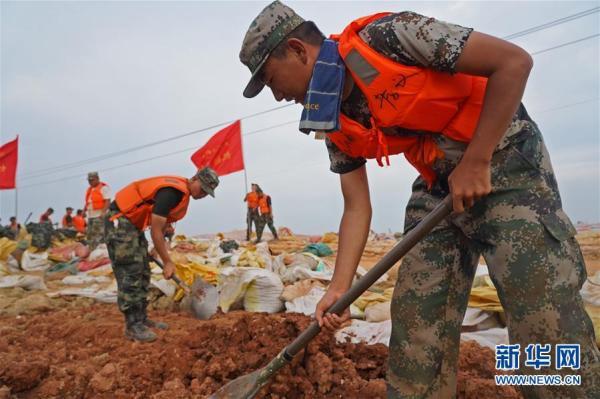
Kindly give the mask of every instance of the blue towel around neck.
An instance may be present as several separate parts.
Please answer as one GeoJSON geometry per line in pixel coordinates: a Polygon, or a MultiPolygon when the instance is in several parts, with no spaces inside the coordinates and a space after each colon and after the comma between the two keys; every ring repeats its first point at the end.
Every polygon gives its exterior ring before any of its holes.
{"type": "Polygon", "coordinates": [[[299,128],[300,131],[307,134],[313,131],[333,132],[340,130],[340,124],[339,119],[341,100],[345,77],[345,66],[341,57],[338,51],[338,43],[329,39],[325,39],[322,45],[314,67],[312,76],[304,102],[304,109],[302,113],[299,128]]]}

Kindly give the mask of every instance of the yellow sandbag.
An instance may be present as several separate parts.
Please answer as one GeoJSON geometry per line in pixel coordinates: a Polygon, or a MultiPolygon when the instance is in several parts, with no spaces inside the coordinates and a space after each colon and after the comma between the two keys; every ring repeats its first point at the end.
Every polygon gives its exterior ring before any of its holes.
{"type": "Polygon", "coordinates": [[[366,307],[375,303],[391,302],[393,291],[393,287],[385,289],[383,293],[377,293],[368,291],[362,295],[353,303],[356,307],[362,311],[364,311],[366,307]]]}
{"type": "Polygon", "coordinates": [[[17,241],[14,241],[9,239],[5,237],[1,237],[3,238],[0,238],[0,260],[5,261],[7,260],[9,255],[16,249],[17,245],[17,241]]]}
{"type": "Polygon", "coordinates": [[[266,262],[260,255],[255,252],[257,250],[245,249],[240,255],[237,262],[237,267],[248,267],[265,268],[266,262]]]}
{"type": "MultiPolygon", "coordinates": [[[[184,263],[186,264],[176,263],[176,272],[178,277],[186,283],[191,286],[196,276],[200,277],[211,284],[216,285],[218,273],[218,268],[214,266],[194,263],[184,263]]],[[[185,294],[183,290],[179,288],[174,297],[175,302],[181,300],[185,294]]]]}
{"type": "Polygon", "coordinates": [[[338,237],[337,233],[331,232],[329,232],[324,234],[321,240],[321,242],[326,243],[337,243],[338,241],[338,237]]]}
{"type": "Polygon", "coordinates": [[[500,302],[496,289],[493,287],[485,287],[476,287],[472,288],[469,299],[468,306],[477,308],[488,311],[499,312],[504,312],[500,302]]]}

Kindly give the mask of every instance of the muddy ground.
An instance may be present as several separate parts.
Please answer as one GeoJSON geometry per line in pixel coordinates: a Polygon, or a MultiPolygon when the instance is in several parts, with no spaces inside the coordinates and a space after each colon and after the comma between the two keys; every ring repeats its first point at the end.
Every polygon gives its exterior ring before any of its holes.
{"type": "MultiPolygon", "coordinates": [[[[38,314],[0,317],[0,398],[175,398],[206,397],[230,380],[263,366],[300,332],[311,320],[307,317],[295,314],[277,314],[273,315],[239,312],[215,316],[211,321],[198,321],[185,314],[168,312],[153,312],[151,316],[170,323],[169,331],[160,331],[158,341],[148,344],[137,343],[124,339],[122,318],[115,305],[92,304],[87,308],[77,307],[48,311],[38,314]]],[[[264,398],[385,398],[385,366],[388,349],[385,345],[337,344],[331,335],[321,334],[305,353],[296,357],[291,366],[283,369],[258,396],[264,398]]],[[[494,385],[494,356],[491,350],[470,342],[461,344],[460,371],[458,381],[459,398],[519,398],[513,387],[498,387],[494,385]]]]}

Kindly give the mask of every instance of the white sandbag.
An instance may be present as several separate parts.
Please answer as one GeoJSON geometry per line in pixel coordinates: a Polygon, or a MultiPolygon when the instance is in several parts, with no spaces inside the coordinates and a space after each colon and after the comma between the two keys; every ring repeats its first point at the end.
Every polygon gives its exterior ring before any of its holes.
{"type": "Polygon", "coordinates": [[[108,276],[95,276],[89,275],[85,273],[79,273],[76,275],[67,276],[62,279],[62,283],[66,285],[77,285],[93,283],[104,283],[112,281],[108,276]]]}
{"type": "Polygon", "coordinates": [[[99,244],[90,254],[87,259],[89,261],[93,261],[101,259],[108,258],[109,256],[108,250],[106,244],[99,244]]]}
{"type": "Polygon", "coordinates": [[[96,284],[88,287],[80,288],[76,287],[69,288],[46,294],[50,297],[65,296],[78,296],[92,298],[100,302],[107,303],[117,303],[117,286],[116,281],[107,288],[102,288],[96,284]]]}
{"type": "Polygon", "coordinates": [[[506,328],[493,328],[485,330],[470,332],[466,332],[461,334],[461,341],[466,341],[471,340],[475,341],[481,345],[488,347],[494,350],[496,345],[507,344],[509,343],[508,333],[506,328]]]}
{"type": "Polygon", "coordinates": [[[305,296],[300,296],[295,298],[290,301],[286,301],[285,304],[286,312],[301,313],[307,315],[313,315],[315,311],[317,304],[325,293],[326,289],[319,286],[314,286],[305,296]]]}
{"type": "MultiPolygon", "coordinates": [[[[316,306],[322,297],[326,293],[326,289],[321,286],[315,286],[304,296],[297,297],[290,301],[286,301],[285,304],[286,312],[293,313],[300,313],[311,316],[315,314],[316,306]]],[[[350,309],[351,317],[360,319],[364,318],[364,313],[354,305],[350,305],[350,309]]]]}
{"type": "Polygon", "coordinates": [[[150,284],[157,288],[164,294],[168,297],[173,297],[178,287],[176,283],[172,280],[151,278],[150,284]]]}
{"type": "Polygon", "coordinates": [[[255,312],[263,312],[274,313],[282,310],[283,306],[280,296],[283,290],[283,284],[277,275],[267,270],[261,268],[245,267],[226,267],[219,270],[218,286],[219,294],[219,305],[224,312],[228,312],[232,305],[242,299],[245,310],[255,312]]]}
{"type": "Polygon", "coordinates": [[[27,290],[46,290],[47,288],[42,277],[38,276],[20,275],[9,275],[0,277],[0,288],[6,288],[19,287],[23,288],[27,290]]]}
{"type": "Polygon", "coordinates": [[[21,272],[21,269],[19,265],[19,261],[12,255],[9,255],[9,256],[6,262],[6,266],[7,270],[11,273],[16,273],[21,272]]]}
{"type": "Polygon", "coordinates": [[[369,344],[374,344],[381,343],[388,346],[391,334],[391,320],[387,320],[379,323],[372,323],[361,320],[352,320],[352,324],[349,326],[337,331],[335,335],[336,341],[341,343],[348,342],[356,343],[363,342],[369,344]]]}
{"type": "Polygon", "coordinates": [[[23,270],[28,271],[43,271],[49,268],[52,265],[48,259],[48,252],[46,251],[38,253],[31,252],[30,250],[26,250],[23,254],[21,262],[21,266],[23,270]]]}
{"type": "Polygon", "coordinates": [[[296,298],[307,295],[314,286],[318,287],[325,288],[322,282],[318,280],[306,279],[307,280],[302,280],[290,285],[284,287],[281,297],[284,302],[291,301],[296,298]]]}
{"type": "Polygon", "coordinates": [[[390,307],[392,302],[378,302],[366,307],[364,312],[365,316],[365,320],[369,322],[380,322],[391,319],[391,311],[390,307]]]}
{"type": "Polygon", "coordinates": [[[256,245],[256,254],[260,256],[265,262],[264,268],[267,270],[272,270],[273,266],[272,265],[273,262],[271,253],[267,242],[261,242],[257,244],[256,245]]]}
{"type": "Polygon", "coordinates": [[[285,283],[291,283],[302,280],[307,279],[316,279],[324,281],[331,281],[333,275],[333,271],[328,269],[321,271],[316,271],[310,270],[302,266],[294,266],[296,267],[287,268],[283,274],[281,278],[285,283]]]}
{"type": "Polygon", "coordinates": [[[592,277],[588,277],[583,286],[580,292],[583,299],[586,303],[597,306],[600,306],[600,270],[592,277]]]}

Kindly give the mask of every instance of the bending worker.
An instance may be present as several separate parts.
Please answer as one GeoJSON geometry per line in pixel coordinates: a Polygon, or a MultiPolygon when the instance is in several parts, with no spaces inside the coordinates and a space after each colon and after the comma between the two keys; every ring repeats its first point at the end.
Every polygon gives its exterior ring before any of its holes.
{"type": "Polygon", "coordinates": [[[183,218],[187,211],[190,198],[200,199],[208,195],[214,196],[214,189],[220,184],[217,174],[211,168],[203,168],[190,179],[174,176],[161,176],[148,178],[131,183],[117,193],[105,217],[105,226],[107,246],[118,288],[118,307],[125,317],[126,327],[125,337],[139,341],[153,341],[157,337],[148,327],[165,329],[169,327],[165,323],[155,322],[147,318],[147,297],[151,273],[149,265],[148,244],[144,232],[146,228],[150,227],[153,244],[163,263],[164,268],[163,273],[166,279],[170,279],[176,268],[169,255],[168,246],[164,238],[165,228],[170,224],[183,218]]]}
{"type": "Polygon", "coordinates": [[[528,344],[551,345],[552,354],[559,343],[580,347],[580,368],[533,368],[520,363],[517,374],[581,375],[581,386],[520,386],[528,398],[600,398],[600,353],[595,343],[592,321],[585,310],[579,291],[586,278],[586,270],[572,223],[563,210],[555,176],[539,129],[520,101],[533,63],[530,54],[506,41],[464,27],[409,12],[375,14],[354,20],[339,34],[327,40],[313,22],[303,20],[292,9],[277,1],[267,6],[249,26],[239,57],[253,75],[243,94],[254,98],[266,84],[277,100],[295,101],[304,105],[299,127],[305,134],[315,130],[324,137],[333,172],[339,174],[344,206],[339,232],[339,248],[332,282],[316,309],[316,318],[324,327],[337,328],[349,315],[348,310],[340,316],[323,313],[350,287],[367,240],[372,214],[366,164],[367,159],[376,159],[379,165],[388,164],[392,155],[402,153],[419,172],[405,214],[405,232],[410,230],[450,193],[455,214],[433,229],[403,260],[391,304],[392,326],[387,377],[388,398],[455,398],[460,331],[479,257],[484,256],[505,312],[511,344],[519,344],[523,361],[528,344]]]}

